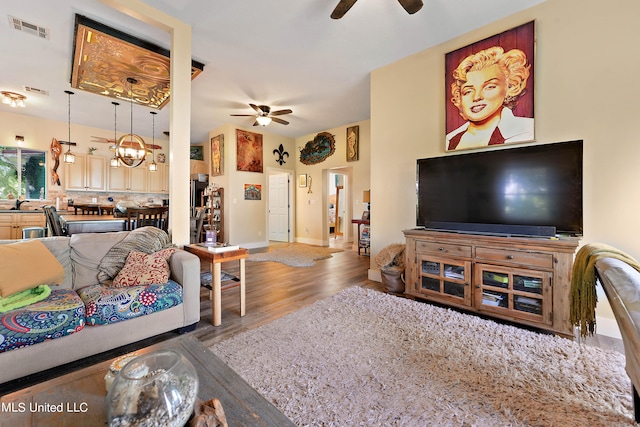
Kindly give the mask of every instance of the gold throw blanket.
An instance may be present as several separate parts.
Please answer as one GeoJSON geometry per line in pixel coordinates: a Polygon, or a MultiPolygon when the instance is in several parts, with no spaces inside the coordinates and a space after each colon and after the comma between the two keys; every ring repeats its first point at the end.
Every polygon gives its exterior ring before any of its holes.
{"type": "Polygon", "coordinates": [[[610,246],[603,244],[593,243],[584,245],[578,252],[574,261],[572,278],[571,283],[571,291],[570,320],[573,326],[580,326],[580,332],[582,337],[594,334],[596,322],[595,309],[597,302],[595,271],[595,262],[601,258],[614,258],[625,262],[640,272],[640,265],[635,259],[623,252],[610,246]]]}

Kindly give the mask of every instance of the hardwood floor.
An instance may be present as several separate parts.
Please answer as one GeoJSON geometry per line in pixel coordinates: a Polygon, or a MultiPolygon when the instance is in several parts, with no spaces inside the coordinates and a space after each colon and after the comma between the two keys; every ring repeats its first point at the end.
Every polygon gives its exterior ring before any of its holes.
{"type": "MultiPolygon", "coordinates": [[[[210,346],[240,332],[254,328],[335,294],[344,289],[353,286],[359,286],[383,291],[382,284],[367,279],[370,261],[369,257],[361,256],[347,248],[342,252],[334,253],[331,258],[316,261],[316,266],[302,268],[289,266],[274,262],[246,262],[246,315],[240,318],[239,297],[239,287],[222,290],[222,325],[215,327],[211,324],[212,315],[208,289],[203,288],[201,292],[201,319],[193,333],[205,346],[210,346]]],[[[222,264],[222,270],[234,275],[238,275],[238,262],[222,264]]],[[[287,244],[274,243],[271,248],[287,244]]],[[[208,265],[203,265],[203,271],[208,270],[208,265]]],[[[301,245],[295,242],[291,245],[301,245]]]]}

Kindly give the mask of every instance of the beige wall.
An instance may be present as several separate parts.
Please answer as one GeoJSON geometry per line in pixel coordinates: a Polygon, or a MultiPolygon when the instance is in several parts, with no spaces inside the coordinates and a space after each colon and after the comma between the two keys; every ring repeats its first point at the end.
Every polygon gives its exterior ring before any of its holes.
{"type": "MultiPolygon", "coordinates": [[[[640,181],[640,145],[637,140],[638,100],[640,91],[635,83],[640,57],[636,53],[640,32],[637,19],[640,14],[640,3],[634,0],[615,0],[604,2],[593,0],[552,0],[372,72],[371,117],[372,170],[392,169],[394,174],[373,174],[371,199],[376,212],[372,219],[374,254],[387,244],[403,240],[402,230],[415,226],[415,159],[444,155],[444,55],[453,50],[532,20],[536,21],[537,36],[535,113],[537,142],[544,143],[584,139],[584,237],[581,243],[601,242],[613,245],[640,259],[637,186],[640,181]]],[[[603,293],[598,308],[598,332],[616,336],[618,331],[603,293]]]]}
{"type": "MultiPolygon", "coordinates": [[[[251,248],[268,246],[268,221],[267,217],[268,195],[268,176],[270,172],[279,171],[290,171],[293,177],[295,151],[293,138],[278,135],[268,132],[263,127],[253,127],[245,128],[227,124],[213,130],[209,134],[210,138],[222,134],[224,135],[224,175],[210,178],[210,182],[214,182],[224,188],[225,208],[225,240],[233,244],[240,244],[244,247],[251,248]],[[263,173],[236,171],[236,129],[241,129],[263,135],[263,173]],[[262,186],[262,201],[244,200],[244,184],[257,184],[262,186]],[[277,158],[272,152],[278,148],[281,143],[285,151],[289,153],[289,158],[285,157],[285,162],[282,166],[276,162],[277,158]]],[[[270,126],[280,126],[278,123],[270,126]]]]}
{"type": "MultiPolygon", "coordinates": [[[[348,176],[346,199],[348,203],[345,221],[345,241],[349,242],[355,238],[357,228],[351,224],[351,218],[361,218],[364,205],[362,204],[363,191],[370,189],[371,154],[370,143],[370,121],[366,120],[327,130],[335,138],[335,152],[324,161],[314,165],[306,165],[300,162],[299,150],[303,148],[308,141],[312,141],[317,133],[296,138],[295,145],[292,155],[295,160],[296,179],[302,174],[306,174],[312,178],[311,192],[306,188],[301,188],[296,180],[296,241],[316,245],[328,245],[329,234],[328,221],[328,205],[329,173],[334,172],[344,174],[348,176]],[[346,136],[347,128],[353,126],[359,126],[359,160],[350,162],[346,161],[346,136]]],[[[376,209],[372,203],[372,215],[376,215],[376,209]]]]}

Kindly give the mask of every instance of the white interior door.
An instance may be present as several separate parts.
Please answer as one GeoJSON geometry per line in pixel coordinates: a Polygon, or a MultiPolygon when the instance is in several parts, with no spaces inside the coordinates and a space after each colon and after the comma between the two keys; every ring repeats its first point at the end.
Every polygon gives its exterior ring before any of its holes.
{"type": "Polygon", "coordinates": [[[288,174],[285,173],[281,174],[275,174],[269,175],[269,240],[273,241],[288,242],[289,236],[289,196],[288,191],[289,187],[288,178],[288,174]]]}

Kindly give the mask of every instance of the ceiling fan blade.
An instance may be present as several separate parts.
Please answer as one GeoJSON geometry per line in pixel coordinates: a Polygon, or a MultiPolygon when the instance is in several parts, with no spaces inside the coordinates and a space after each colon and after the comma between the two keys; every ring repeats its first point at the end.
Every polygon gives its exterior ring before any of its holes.
{"type": "Polygon", "coordinates": [[[257,113],[262,114],[263,111],[257,106],[258,105],[252,104],[250,102],[249,106],[257,112],[257,113]]]}
{"type": "Polygon", "coordinates": [[[93,136],[90,138],[94,138],[90,141],[93,142],[108,143],[112,143],[116,142],[112,139],[101,137],[93,136]]]}
{"type": "Polygon", "coordinates": [[[420,10],[423,6],[423,1],[421,0],[398,0],[399,2],[402,6],[409,14],[413,14],[420,10]]]}
{"type": "Polygon", "coordinates": [[[260,125],[257,120],[253,123],[253,126],[259,126],[260,125]]]}
{"type": "Polygon", "coordinates": [[[273,121],[280,124],[287,125],[289,124],[289,122],[279,118],[275,117],[271,117],[272,121],[273,121]]]}
{"type": "Polygon", "coordinates": [[[270,116],[274,116],[287,114],[291,114],[292,112],[292,110],[290,109],[282,109],[284,110],[279,110],[272,112],[271,112],[270,116]]]}
{"type": "Polygon", "coordinates": [[[340,1],[335,8],[332,13],[331,16],[332,19],[338,19],[342,18],[351,7],[355,4],[356,0],[340,0],[340,1]]]}
{"type": "Polygon", "coordinates": [[[255,117],[255,114],[231,114],[230,116],[247,117],[255,117]]]}

